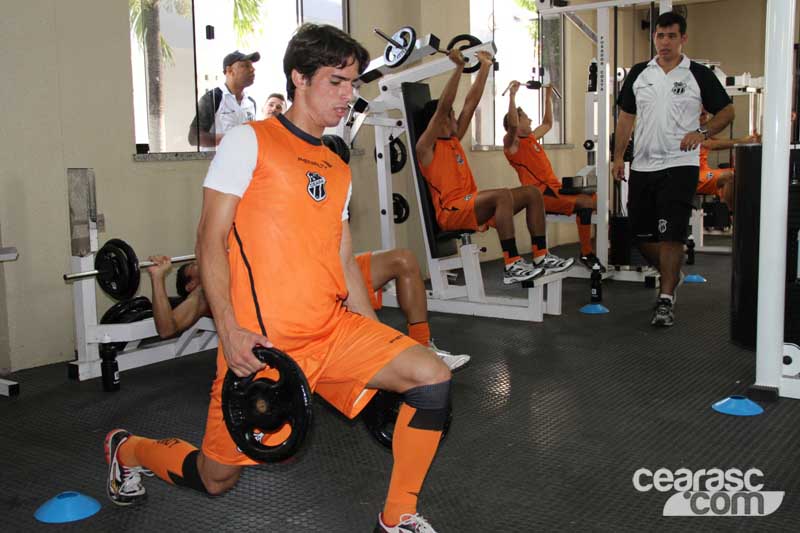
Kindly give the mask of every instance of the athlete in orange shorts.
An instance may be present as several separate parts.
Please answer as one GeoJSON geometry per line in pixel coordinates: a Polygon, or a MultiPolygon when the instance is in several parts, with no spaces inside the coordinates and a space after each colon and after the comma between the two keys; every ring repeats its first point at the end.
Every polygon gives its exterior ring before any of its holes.
{"type": "MultiPolygon", "coordinates": [[[[708,155],[710,151],[730,149],[736,144],[761,143],[760,135],[754,134],[747,137],[735,139],[725,139],[709,138],[700,145],[700,161],[699,180],[696,190],[697,194],[716,195],[732,209],[734,194],[734,168],[715,169],[708,165],[708,155]]],[[[709,113],[704,108],[700,115],[700,125],[704,126],[708,121],[710,117],[709,113]]]]}
{"type": "Polygon", "coordinates": [[[591,236],[591,213],[596,210],[596,195],[579,194],[575,195],[560,194],[562,185],[552,168],[550,161],[539,141],[552,127],[552,87],[548,86],[545,90],[545,111],[542,123],[533,130],[531,120],[522,109],[516,106],[515,97],[520,85],[519,81],[512,81],[508,89],[510,96],[508,113],[504,116],[503,124],[506,131],[504,138],[504,153],[511,166],[515,169],[522,184],[537,188],[542,194],[546,212],[567,215],[577,214],[576,219],[581,251],[580,260],[590,271],[596,263],[603,272],[606,270],[593,251],[591,236]]]}
{"type": "MultiPolygon", "coordinates": [[[[449,408],[450,370],[427,348],[377,321],[352,252],[347,207],[351,191],[350,169],[319,141],[325,127],[335,126],[347,113],[354,82],[369,64],[368,52],[356,41],[334,26],[306,24],[299,28],[288,44],[283,63],[291,108],[283,115],[234,128],[225,136],[207,172],[196,250],[202,281],[217,327],[220,343],[202,450],[176,438],[157,440],[136,436],[118,428],[106,436],[106,457],[110,464],[107,491],[113,502],[124,505],[139,502],[145,495],[140,474],[151,472],[167,482],[217,496],[235,485],[244,467],[255,463],[237,449],[225,427],[221,411],[221,385],[228,368],[239,377],[265,371],[265,366],[251,353],[254,345],[275,346],[289,354],[302,368],[312,389],[348,417],[355,417],[379,388],[404,395],[393,434],[394,462],[388,495],[375,531],[434,530],[417,512],[417,496],[436,452],[449,408]]],[[[284,440],[268,434],[267,443],[284,440]]]]}
{"type": "Polygon", "coordinates": [[[427,315],[427,296],[419,265],[413,253],[407,249],[393,249],[375,252],[367,252],[356,255],[356,260],[360,268],[373,309],[377,311],[382,308],[382,288],[391,281],[395,281],[398,304],[408,323],[408,336],[435,352],[452,371],[458,370],[469,362],[471,356],[464,354],[453,354],[437,347],[432,340],[427,315]]]}
{"type": "Polygon", "coordinates": [[[428,102],[422,111],[424,131],[416,143],[417,159],[430,191],[434,205],[438,224],[444,230],[477,229],[487,224],[497,229],[505,264],[503,283],[509,284],[534,278],[547,270],[558,272],[571,267],[573,259],[564,260],[547,252],[545,214],[541,192],[531,185],[510,189],[494,189],[479,191],[461,143],[481,97],[492,64],[492,57],[486,52],[477,52],[480,68],[457,120],[452,106],[456,96],[464,61],[458,49],[453,49],[448,55],[455,68],[439,99],[428,102]],[[513,216],[525,208],[527,225],[532,239],[534,265],[521,258],[517,250],[514,231],[513,216]]]}

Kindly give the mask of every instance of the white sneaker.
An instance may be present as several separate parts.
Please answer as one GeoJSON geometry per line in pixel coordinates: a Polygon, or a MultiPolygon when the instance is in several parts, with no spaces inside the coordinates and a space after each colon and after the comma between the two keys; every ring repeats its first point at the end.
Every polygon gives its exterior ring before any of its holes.
{"type": "Polygon", "coordinates": [[[507,285],[536,278],[544,273],[544,269],[533,265],[532,265],[521,258],[510,264],[505,265],[503,283],[507,285]]]}
{"type": "Polygon", "coordinates": [[[119,462],[118,455],[118,448],[127,440],[130,435],[126,430],[116,429],[109,432],[106,437],[104,443],[105,458],[109,466],[109,472],[107,482],[107,495],[113,503],[123,506],[138,503],[146,497],[146,491],[141,481],[141,475],[154,476],[151,471],[142,467],[126,467],[119,462]]]}
{"type": "Polygon", "coordinates": [[[574,258],[570,258],[564,259],[548,252],[545,257],[537,262],[534,258],[534,266],[537,267],[543,268],[547,271],[556,273],[564,271],[572,267],[574,263],[574,258]]]}
{"type": "Polygon", "coordinates": [[[395,526],[386,526],[382,521],[382,514],[379,512],[378,521],[373,533],[436,533],[435,530],[425,518],[418,514],[405,514],[400,516],[401,522],[395,526]]]}
{"type": "Polygon", "coordinates": [[[436,354],[447,366],[453,372],[465,366],[469,362],[471,358],[469,355],[463,354],[455,355],[450,352],[441,349],[437,347],[431,338],[427,347],[436,354]]]}

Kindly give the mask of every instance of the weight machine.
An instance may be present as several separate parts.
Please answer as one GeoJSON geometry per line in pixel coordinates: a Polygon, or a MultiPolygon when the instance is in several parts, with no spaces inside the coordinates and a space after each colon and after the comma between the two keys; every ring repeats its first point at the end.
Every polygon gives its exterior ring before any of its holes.
{"type": "MultiPolygon", "coordinates": [[[[411,67],[425,57],[439,52],[439,39],[431,34],[412,42],[408,39],[414,34],[403,28],[389,38],[384,55],[372,61],[358,82],[358,86],[377,80],[379,95],[370,101],[359,96],[336,131],[351,146],[364,124],[373,126],[375,136],[381,236],[381,247],[388,250],[395,247],[392,207],[393,189],[389,153],[392,140],[406,133],[413,163],[412,172],[423,228],[427,263],[432,286],[428,293],[428,309],[432,311],[541,322],[546,314],[561,315],[561,283],[566,273],[549,274],[522,284],[526,291],[526,297],[488,296],[485,291],[479,256],[481,250],[471,240],[470,233],[436,232],[427,186],[417,167],[414,147],[413,116],[409,116],[409,102],[405,88],[412,86],[428,87],[420,82],[452,70],[456,66],[445,56],[411,67]],[[463,270],[465,285],[450,284],[457,270],[463,270]],[[402,71],[390,70],[400,64],[410,66],[402,71]],[[401,113],[401,118],[390,117],[390,113],[401,113]],[[452,245],[457,238],[461,242],[456,246],[452,245]]],[[[474,72],[478,68],[477,51],[497,52],[492,42],[483,43],[471,36],[459,36],[450,41],[450,47],[458,45],[466,59],[465,72],[474,72]]],[[[391,287],[383,296],[385,305],[397,306],[396,295],[391,287]]]]}
{"type": "MultiPolygon", "coordinates": [[[[208,317],[203,318],[178,337],[159,341],[143,346],[141,341],[158,336],[153,318],[127,324],[98,324],[95,281],[93,277],[83,275],[72,283],[76,346],[76,360],[69,363],[68,374],[70,378],[81,381],[102,376],[102,360],[100,356],[99,344],[116,343],[125,343],[124,348],[115,354],[119,372],[175,358],[216,347],[218,342],[214,322],[208,317]]],[[[68,172],[71,243],[71,268],[72,272],[95,271],[95,257],[98,251],[98,233],[104,229],[104,220],[102,214],[98,214],[96,206],[94,170],[86,168],[70,168],[68,172]]],[[[118,383],[119,375],[104,376],[104,381],[111,378],[118,383]]]]}

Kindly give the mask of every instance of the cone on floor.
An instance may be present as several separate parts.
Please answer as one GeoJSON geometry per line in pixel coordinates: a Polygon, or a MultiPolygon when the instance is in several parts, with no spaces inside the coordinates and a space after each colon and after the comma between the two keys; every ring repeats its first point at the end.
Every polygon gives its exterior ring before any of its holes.
{"type": "Polygon", "coordinates": [[[89,517],[98,512],[101,507],[100,503],[95,499],[75,491],[67,491],[59,494],[49,500],[40,506],[34,514],[35,519],[41,522],[48,523],[64,523],[78,521],[89,517]]]}
{"type": "Polygon", "coordinates": [[[764,410],[760,405],[744,396],[735,395],[726,398],[717,402],[712,405],[712,409],[720,413],[733,416],[756,416],[762,414],[764,410]]]}

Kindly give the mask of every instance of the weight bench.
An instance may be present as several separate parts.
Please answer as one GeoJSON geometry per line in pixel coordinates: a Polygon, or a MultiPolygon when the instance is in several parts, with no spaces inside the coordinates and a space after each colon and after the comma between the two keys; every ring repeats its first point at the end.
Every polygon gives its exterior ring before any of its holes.
{"type": "MultiPolygon", "coordinates": [[[[521,284],[527,291],[527,298],[486,295],[479,257],[481,250],[471,240],[472,230],[443,231],[437,224],[434,207],[427,184],[420,170],[414,148],[421,132],[418,128],[420,112],[426,103],[431,100],[429,85],[422,83],[405,83],[401,85],[404,117],[407,128],[409,150],[413,163],[412,172],[415,180],[418,203],[421,213],[427,261],[432,288],[428,293],[428,307],[430,311],[531,321],[543,321],[544,314],[561,315],[561,299],[562,281],[566,276],[566,272],[545,275],[521,284]],[[463,270],[465,285],[452,285],[448,275],[458,270],[463,270]]],[[[391,293],[383,296],[388,305],[393,305],[391,293]]]]}

